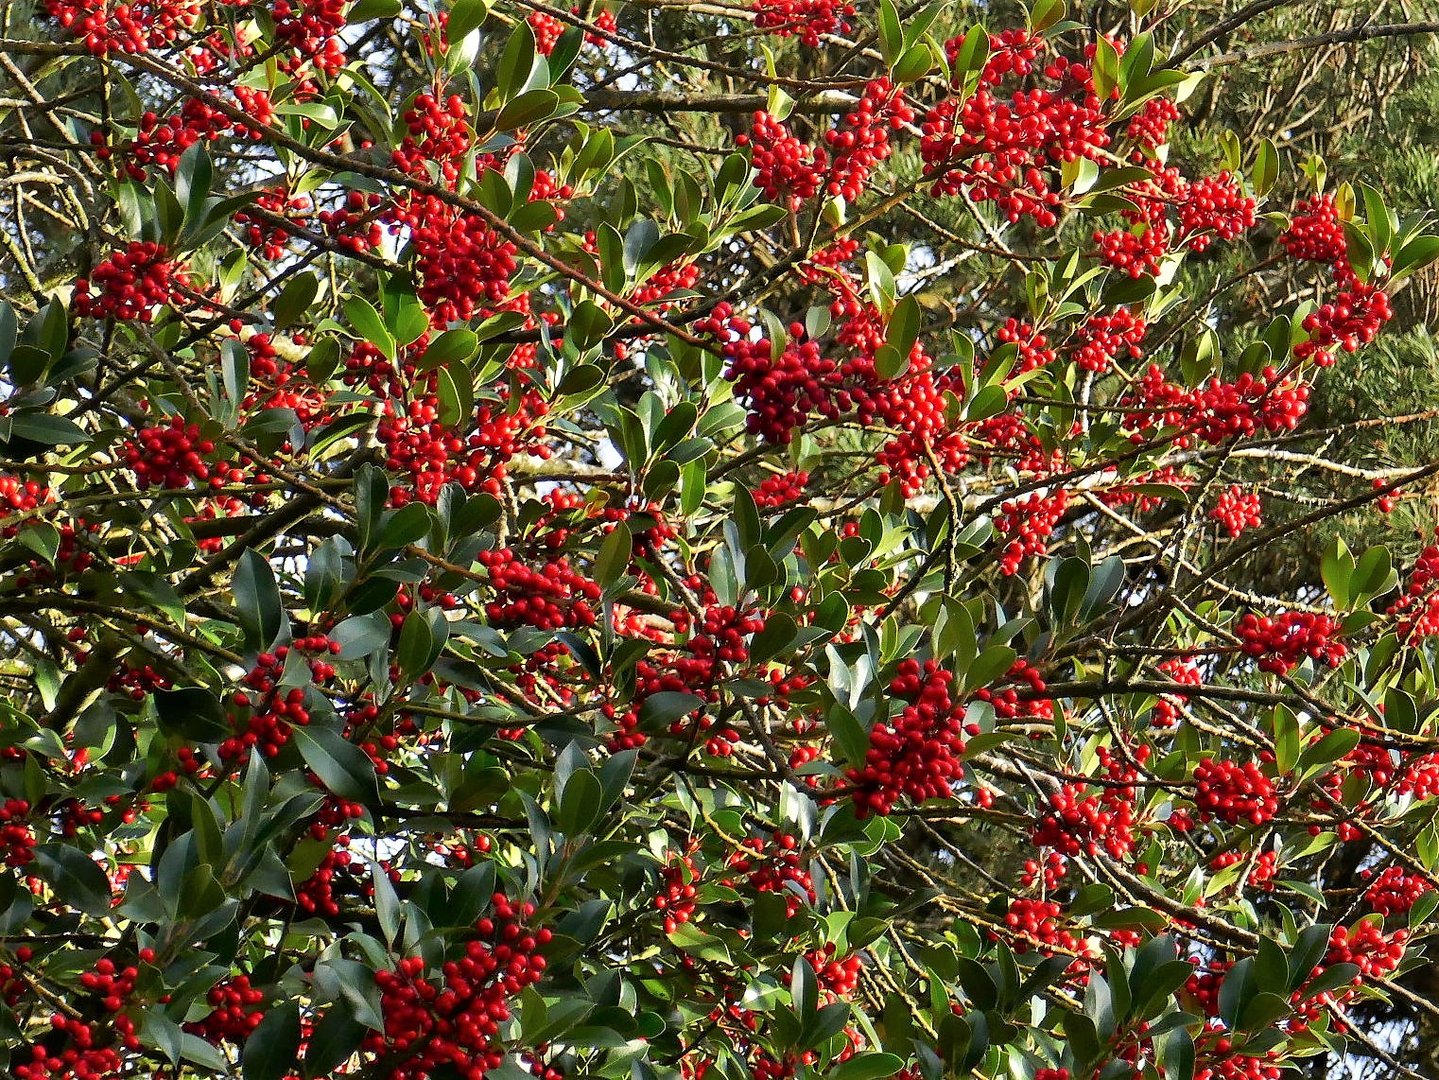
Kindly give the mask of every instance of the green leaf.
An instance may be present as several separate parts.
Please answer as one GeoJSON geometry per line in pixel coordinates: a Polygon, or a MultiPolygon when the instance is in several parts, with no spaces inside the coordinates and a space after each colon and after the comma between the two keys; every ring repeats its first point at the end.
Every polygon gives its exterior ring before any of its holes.
{"type": "Polygon", "coordinates": [[[1398,581],[1393,568],[1391,555],[1387,548],[1377,545],[1367,549],[1360,557],[1349,584],[1349,603],[1344,606],[1354,607],[1366,602],[1371,598],[1386,594],[1398,581]]]}
{"type": "Polygon", "coordinates": [[[703,699],[693,694],[677,691],[661,691],[647,696],[641,705],[641,720],[657,726],[667,726],[691,713],[704,708],[706,703],[703,699]]]}
{"type": "Polygon", "coordinates": [[[548,89],[541,88],[527,91],[507,103],[500,111],[495,121],[496,130],[507,131],[530,126],[550,117],[558,110],[560,103],[559,95],[548,89]]]}
{"type": "Polygon", "coordinates": [[[608,589],[618,582],[628,566],[633,552],[633,538],[627,523],[623,521],[617,523],[602,544],[596,559],[594,572],[596,582],[604,589],[608,589]]]}
{"type": "Polygon", "coordinates": [[[898,300],[890,316],[885,340],[907,359],[918,337],[921,319],[920,307],[914,296],[906,295],[898,300]]]}
{"type": "Polygon", "coordinates": [[[66,417],[38,411],[26,410],[13,415],[11,426],[11,437],[49,446],[62,445],[75,445],[86,441],[87,435],[79,425],[66,417]]]}
{"type": "Polygon", "coordinates": [[[976,75],[984,69],[990,53],[990,44],[988,34],[984,27],[976,24],[970,27],[963,35],[963,42],[953,65],[955,82],[965,81],[968,76],[976,75]]]}
{"type": "Polygon", "coordinates": [[[18,320],[14,308],[8,301],[0,300],[0,366],[9,366],[11,353],[15,346],[18,338],[18,320]]]}
{"type": "Polygon", "coordinates": [[[220,354],[222,380],[226,397],[233,408],[238,410],[247,392],[250,378],[250,353],[237,339],[230,338],[221,343],[220,354]]]}
{"type": "Polygon", "coordinates": [[[367,804],[375,802],[377,798],[377,784],[373,763],[365,752],[342,737],[338,732],[325,728],[295,726],[292,730],[292,735],[304,761],[330,791],[344,798],[367,804]]]}
{"type": "Polygon", "coordinates": [[[1347,755],[1362,739],[1361,733],[1355,729],[1342,727],[1331,730],[1316,743],[1304,750],[1297,765],[1301,772],[1337,761],[1347,755]]]}
{"type": "Polygon", "coordinates": [[[1355,561],[1343,539],[1336,537],[1334,543],[1324,554],[1321,561],[1321,576],[1328,592],[1337,607],[1347,609],[1350,589],[1350,580],[1355,568],[1355,561]]]}
{"type": "Polygon", "coordinates": [[[400,14],[402,5],[399,0],[360,0],[346,13],[346,21],[352,24],[381,19],[392,19],[400,14]]]}
{"type": "Polygon", "coordinates": [[[1439,236],[1421,235],[1406,242],[1395,256],[1392,277],[1398,279],[1439,260],[1439,236]]]}
{"type": "Polygon", "coordinates": [[[205,148],[204,140],[200,140],[188,147],[181,156],[177,169],[175,194],[184,211],[184,217],[187,225],[194,227],[203,221],[206,200],[211,193],[214,171],[212,162],[205,148]]]}
{"type": "Polygon", "coordinates": [[[475,375],[464,363],[442,367],[437,374],[440,419],[443,424],[454,426],[471,417],[475,409],[475,375]]]}
{"type": "Polygon", "coordinates": [[[894,65],[893,73],[895,81],[900,84],[910,84],[923,79],[934,68],[934,55],[928,43],[920,42],[909,47],[894,65]]]}
{"type": "Polygon", "coordinates": [[[479,349],[479,335],[467,328],[461,328],[449,329],[432,341],[416,365],[416,371],[429,371],[435,368],[449,367],[450,364],[464,364],[472,358],[479,349]]]}
{"type": "Polygon", "coordinates": [[[455,0],[450,9],[446,29],[448,41],[451,47],[458,45],[463,38],[483,24],[489,13],[487,0],[455,0]]]}
{"type": "Polygon", "coordinates": [[[256,652],[266,651],[276,642],[282,629],[284,616],[281,594],[272,569],[267,560],[252,549],[247,549],[240,557],[234,574],[232,586],[248,648],[256,652]]]}
{"type": "Polygon", "coordinates": [[[231,725],[226,721],[223,708],[218,698],[210,691],[200,687],[184,687],[173,689],[158,689],[152,693],[160,730],[197,742],[218,742],[228,737],[232,732],[231,725]]]}
{"type": "Polygon", "coordinates": [[[1058,23],[1066,17],[1066,7],[1065,0],[1034,0],[1030,13],[1029,24],[1031,29],[1036,33],[1041,33],[1058,23]]]}
{"type": "Polygon", "coordinates": [[[44,844],[34,848],[32,865],[36,873],[51,885],[59,902],[95,917],[102,917],[109,914],[111,905],[110,883],[105,871],[80,849],[63,844],[44,844]]]}
{"type": "Polygon", "coordinates": [[[1257,196],[1264,197],[1273,187],[1278,177],[1279,157],[1274,142],[1267,137],[1261,140],[1256,156],[1252,174],[1252,182],[1257,196]]]}
{"type": "Polygon", "coordinates": [[[358,1048],[367,1030],[341,1007],[334,1006],[329,1009],[316,1025],[307,1045],[303,1062],[303,1075],[309,1080],[317,1080],[330,1074],[353,1055],[358,1048]]]}
{"type": "Polygon", "coordinates": [[[815,970],[806,957],[800,956],[795,960],[792,971],[790,992],[793,1010],[803,1023],[816,1012],[818,1007],[818,985],[815,970]]]}
{"type": "Polygon", "coordinates": [[[59,551],[62,537],[58,529],[47,522],[34,521],[26,524],[21,528],[17,538],[21,544],[37,554],[48,564],[53,566],[59,551]]]}
{"type": "Polygon", "coordinates": [[[1291,709],[1279,704],[1273,711],[1273,731],[1276,757],[1275,766],[1280,776],[1290,772],[1298,762],[1300,751],[1300,734],[1298,721],[1291,709]]]}
{"type": "Polygon", "coordinates": [[[1106,100],[1118,86],[1120,71],[1120,58],[1115,48],[1105,37],[1099,36],[1096,42],[1096,51],[1093,64],[1093,78],[1096,94],[1102,101],[1106,100]]]}
{"type": "Polygon", "coordinates": [[[291,325],[308,315],[319,291],[320,280],[314,273],[304,272],[290,279],[274,302],[272,308],[272,314],[276,327],[282,329],[291,325]]]}
{"type": "Polygon", "coordinates": [[[571,775],[564,788],[556,820],[561,831],[568,837],[572,838],[588,832],[598,821],[603,808],[602,800],[603,792],[600,781],[591,770],[580,770],[571,775]]]}
{"type": "Polygon", "coordinates": [[[520,20],[513,28],[501,56],[496,73],[497,85],[502,101],[508,102],[522,92],[535,65],[535,43],[532,31],[527,21],[520,20]]]}
{"type": "Polygon", "coordinates": [[[887,66],[892,68],[904,50],[904,38],[898,10],[893,0],[881,0],[879,14],[879,35],[881,54],[887,66]]]}
{"type": "Polygon", "coordinates": [[[1193,1039],[1184,1027],[1176,1027],[1165,1034],[1160,1045],[1160,1059],[1163,1070],[1164,1080],[1193,1080],[1195,1073],[1196,1052],[1193,1039]]]}
{"type": "Polygon", "coordinates": [[[353,297],[344,302],[344,311],[351,324],[362,337],[377,348],[387,359],[394,361],[397,354],[397,345],[394,337],[386,326],[379,312],[365,298],[353,297]]]}
{"type": "Polygon", "coordinates": [[[241,1053],[242,1077],[246,1080],[280,1080],[292,1070],[297,1060],[301,1035],[301,1021],[298,1001],[288,999],[274,1006],[247,1039],[241,1053]]]}

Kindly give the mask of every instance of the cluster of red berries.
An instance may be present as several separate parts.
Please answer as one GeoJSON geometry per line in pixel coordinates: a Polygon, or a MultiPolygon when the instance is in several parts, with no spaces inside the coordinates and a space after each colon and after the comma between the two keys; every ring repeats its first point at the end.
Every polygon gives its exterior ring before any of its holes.
{"type": "Polygon", "coordinates": [[[1196,395],[1196,414],[1191,425],[1198,437],[1211,445],[1249,436],[1260,430],[1272,432],[1295,429],[1308,410],[1309,386],[1283,381],[1275,368],[1267,367],[1256,377],[1247,372],[1231,383],[1212,378],[1196,395]]]}
{"type": "Polygon", "coordinates": [[[888,441],[875,455],[875,462],[881,468],[880,483],[898,482],[905,497],[912,497],[920,492],[933,470],[930,461],[931,455],[945,474],[956,474],[970,459],[970,441],[960,432],[946,433],[935,438],[920,432],[905,432],[888,441]]]}
{"type": "Polygon", "coordinates": [[[1257,201],[1244,193],[1237,179],[1226,171],[1190,182],[1172,167],[1159,168],[1151,177],[1125,190],[1134,207],[1120,212],[1131,228],[1093,232],[1099,260],[1135,279],[1160,271],[1164,257],[1179,243],[1196,253],[1206,251],[1215,239],[1234,240],[1255,225],[1257,201]],[[1174,211],[1178,224],[1171,225],[1170,210],[1174,211]]]}
{"type": "Polygon", "coordinates": [[[1382,328],[1394,315],[1393,307],[1387,294],[1375,286],[1352,279],[1348,288],[1304,318],[1302,327],[1311,337],[1295,346],[1294,353],[1298,359],[1310,359],[1319,366],[1326,367],[1335,364],[1334,346],[1350,354],[1375,339],[1382,328]]]}
{"type": "Polygon", "coordinates": [[[337,206],[319,210],[316,215],[317,222],[339,246],[349,251],[360,252],[372,250],[381,244],[384,231],[376,216],[384,201],[379,194],[354,191],[348,191],[337,206]]]}
{"type": "Polygon", "coordinates": [[[332,79],[346,63],[346,56],[339,36],[346,24],[345,11],[348,0],[274,0],[273,13],[277,38],[293,51],[292,63],[304,59],[312,63],[332,79]]]}
{"type": "Polygon", "coordinates": [[[243,482],[245,473],[222,464],[213,465],[205,459],[216,451],[215,442],[202,436],[199,424],[186,422],[182,416],[173,415],[164,423],[140,429],[124,449],[124,464],[134,472],[141,487],[187,488],[195,481],[218,489],[228,482],[243,482]]]}
{"type": "Polygon", "coordinates": [[[809,144],[794,135],[788,125],[764,111],[754,113],[751,133],[738,135],[736,145],[750,148],[751,162],[756,171],[756,185],[773,201],[781,201],[794,210],[821,192],[853,202],[862,195],[872,169],[890,155],[889,130],[901,128],[913,120],[913,112],[887,78],[871,79],[855,108],[824,134],[822,147],[809,144]]]}
{"type": "Polygon", "coordinates": [[[181,288],[188,289],[191,283],[185,270],[171,261],[166,246],[150,241],[134,241],[124,250],[113,254],[93,269],[90,276],[76,281],[73,297],[74,309],[79,316],[91,318],[110,318],[150,322],[159,306],[180,303],[184,298],[181,288]]]}
{"type": "Polygon", "coordinates": [[[1237,180],[1226,171],[1213,176],[1201,178],[1188,185],[1177,209],[1181,234],[1186,237],[1187,247],[1196,252],[1204,252],[1215,238],[1232,241],[1255,225],[1257,200],[1244,194],[1237,180]]]}
{"type": "Polygon", "coordinates": [[[1320,194],[1299,201],[1289,227],[1280,237],[1280,242],[1290,256],[1298,260],[1320,262],[1334,266],[1348,266],[1347,240],[1334,198],[1331,194],[1320,194]]]}
{"type": "MultiPolygon", "coordinates": [[[[29,988],[16,964],[0,962],[0,1001],[12,1008],[23,999],[29,988]]],[[[15,959],[19,965],[29,963],[33,958],[33,950],[28,946],[21,946],[15,949],[15,959]]]]}
{"type": "MultiPolygon", "coordinates": [[[[196,143],[215,141],[232,128],[232,121],[226,114],[199,99],[191,98],[185,101],[179,112],[163,118],[151,109],[144,112],[139,119],[135,138],[124,146],[121,166],[128,177],[138,182],[145,181],[147,167],[153,164],[173,175],[185,150],[196,143]]],[[[103,161],[112,157],[109,149],[104,147],[104,134],[98,131],[91,134],[92,144],[101,147],[98,155],[103,161]]]]}
{"type": "MultiPolygon", "coordinates": [[[[550,56],[567,26],[563,21],[544,12],[534,12],[527,19],[534,34],[536,51],[543,56],[550,56]]],[[[604,8],[592,12],[591,21],[598,30],[612,34],[619,28],[614,11],[604,8]]],[[[585,43],[603,48],[609,40],[599,33],[587,31],[584,36],[585,43]]],[[[573,5],[570,10],[573,15],[581,14],[580,5],[573,5]]]]}
{"type": "MultiPolygon", "coordinates": [[[[1323,779],[1335,799],[1343,799],[1345,775],[1367,777],[1372,787],[1392,798],[1411,796],[1420,801],[1432,798],[1439,793],[1439,754],[1392,751],[1370,740],[1363,740],[1344,758],[1346,770],[1336,770],[1323,779]]],[[[1323,803],[1316,803],[1316,809],[1323,809],[1323,803]]],[[[1361,834],[1355,829],[1355,838],[1361,834]]]]}
{"type": "MultiPolygon", "coordinates": [[[[1040,39],[1015,38],[1014,43],[990,56],[976,92],[967,98],[949,97],[932,108],[922,121],[921,155],[935,195],[955,195],[966,191],[975,201],[990,202],[1013,223],[1028,215],[1043,228],[1054,227],[1062,197],[1057,189],[1057,166],[1081,158],[1099,159],[1110,142],[1106,118],[1088,67],[1058,56],[1042,72],[1046,85],[1014,91],[1007,100],[994,92],[1006,76],[1028,74],[1044,45],[1040,39]]],[[[949,46],[956,54],[962,38],[949,46]]]]}
{"type": "Polygon", "coordinates": [[[199,19],[201,4],[198,0],[138,0],[116,3],[111,0],[47,0],[46,9],[73,37],[83,40],[90,52],[101,57],[112,52],[143,54],[174,42],[181,31],[192,28],[199,19]]]}
{"type": "Polygon", "coordinates": [[[762,508],[775,508],[784,507],[801,500],[811,475],[805,471],[792,471],[767,476],[753,492],[756,505],[762,508]]]}
{"type": "Polygon", "coordinates": [[[1054,702],[1046,697],[1047,687],[1039,669],[1022,657],[1016,659],[1002,677],[993,685],[977,689],[974,695],[976,699],[990,704],[994,709],[997,718],[1009,720],[1027,718],[1048,721],[1054,718],[1054,702]]]}
{"type": "MultiPolygon", "coordinates": [[[[80,974],[80,984],[89,993],[101,999],[101,1005],[107,1012],[115,1013],[124,1008],[127,999],[133,991],[139,972],[136,966],[131,965],[120,968],[109,957],[98,959],[93,970],[80,974]]],[[[146,960],[153,960],[154,954],[149,950],[143,950],[146,960]]]]}
{"type": "Polygon", "coordinates": [[[952,797],[954,784],[961,778],[965,746],[962,709],[952,697],[953,674],[933,661],[902,660],[889,687],[890,694],[906,704],[898,715],[876,724],[870,733],[870,744],[862,767],[852,767],[845,772],[852,787],[857,816],[888,815],[899,800],[906,797],[915,803],[952,797]]]}
{"type": "Polygon", "coordinates": [[[754,113],[751,133],[736,136],[737,145],[750,148],[751,163],[756,172],[755,183],[770,201],[781,201],[794,210],[821,191],[828,162],[825,152],[797,138],[786,124],[764,111],[754,113]]]}
{"type": "Polygon", "coordinates": [[[900,129],[913,120],[913,111],[905,102],[902,94],[891,85],[889,79],[881,77],[870,81],[855,109],[843,116],[837,125],[825,134],[824,139],[830,155],[831,163],[825,190],[830,196],[839,196],[852,203],[858,200],[865,189],[872,170],[890,156],[889,131],[900,129]]]}
{"type": "Polygon", "coordinates": [[[432,195],[410,199],[404,206],[393,211],[394,220],[407,226],[415,257],[415,269],[419,280],[417,294],[438,327],[468,320],[485,310],[483,306],[498,307],[510,294],[510,280],[517,268],[517,245],[501,237],[479,215],[456,210],[432,195]]]}
{"type": "Polygon", "coordinates": [[[393,971],[376,972],[384,1031],[368,1033],[361,1046],[366,1053],[387,1059],[386,1080],[417,1080],[448,1071],[465,1080],[479,1080],[502,1064],[506,1055],[499,1040],[500,1027],[511,1015],[510,1002],[543,977],[547,962],[541,952],[553,937],[548,929],[526,930],[523,922],[534,914],[534,904],[516,905],[497,892],[492,901],[493,914],[480,919],[475,928],[476,939],[466,942],[460,955],[441,964],[438,982],[426,976],[429,965],[418,956],[400,960],[393,971]]]}
{"type": "Polygon", "coordinates": [[[1368,869],[1360,870],[1360,877],[1370,881],[1364,893],[1364,899],[1373,911],[1385,916],[1408,913],[1421,897],[1434,889],[1422,874],[1406,874],[1402,865],[1388,865],[1376,876],[1368,869]]]}
{"type": "Polygon", "coordinates": [[[699,874],[691,856],[672,853],[661,874],[661,886],[654,899],[654,907],[663,913],[663,926],[666,934],[673,934],[678,926],[689,923],[697,907],[698,888],[696,884],[699,874]]]}
{"type": "Polygon", "coordinates": [[[398,506],[414,500],[433,505],[446,483],[456,482],[467,491],[499,492],[505,462],[520,451],[544,457],[551,451],[539,438],[544,432],[538,421],[548,412],[548,405],[538,391],[524,391],[516,405],[505,401],[483,403],[475,412],[466,437],[439,419],[439,400],[433,393],[414,396],[397,416],[394,401],[386,399],[376,434],[387,453],[386,467],[390,472],[409,475],[409,484],[393,483],[390,502],[398,506]]]}
{"type": "Polygon", "coordinates": [[[97,806],[88,805],[77,798],[72,797],[61,800],[51,808],[50,812],[59,827],[61,834],[71,839],[85,829],[100,825],[104,819],[104,811],[97,806]]]}
{"type": "MultiPolygon", "coordinates": [[[[32,480],[24,480],[14,475],[0,475],[0,522],[13,515],[28,513],[49,500],[50,493],[48,487],[32,480]]],[[[10,539],[17,535],[20,526],[16,524],[0,524],[0,538],[10,539]]]]}
{"type": "MultiPolygon", "coordinates": [[[[326,918],[334,918],[340,914],[337,885],[347,881],[354,883],[359,880],[351,868],[354,858],[348,849],[350,838],[342,835],[335,839],[335,848],[329,851],[311,876],[295,886],[295,898],[297,907],[307,915],[316,915],[326,918]]],[[[327,834],[322,828],[315,839],[323,839],[327,834]]]]}
{"type": "Polygon", "coordinates": [[[1217,871],[1241,864],[1247,864],[1247,881],[1251,885],[1267,891],[1273,891],[1273,880],[1278,870],[1278,853],[1272,850],[1265,851],[1251,862],[1249,853],[1231,849],[1221,852],[1210,861],[1210,869],[1217,871]]]}
{"type": "Polygon", "coordinates": [[[855,953],[842,957],[837,956],[838,949],[834,942],[829,942],[820,949],[805,955],[815,972],[817,984],[824,996],[831,1001],[844,999],[850,996],[858,986],[862,965],[861,957],[855,953]]]}
{"type": "Polygon", "coordinates": [[[1001,504],[1001,512],[995,523],[995,529],[1003,537],[1009,537],[1001,552],[999,562],[1001,573],[1009,576],[1017,573],[1026,558],[1046,553],[1049,538],[1068,507],[1068,492],[1062,488],[1048,494],[1037,491],[1001,504]]]}
{"type": "Polygon", "coordinates": [[[1096,230],[1092,237],[1097,249],[1096,256],[1102,262],[1136,280],[1147,275],[1157,275],[1161,270],[1163,258],[1169,251],[1169,238],[1167,230],[1159,226],[1143,224],[1133,229],[1096,230]]]}
{"type": "Polygon", "coordinates": [[[1276,1052],[1271,1050],[1263,1055],[1255,1055],[1233,1052],[1234,1046],[1233,1041],[1225,1036],[1215,1040],[1212,1053],[1207,1053],[1201,1063],[1197,1063],[1194,1075],[1195,1080],[1281,1080],[1286,1073],[1277,1063],[1278,1057],[1276,1052]]]}
{"type": "Polygon", "coordinates": [[[1169,143],[1169,130],[1172,124],[1183,117],[1180,108],[1170,99],[1163,97],[1150,98],[1142,109],[1131,118],[1126,128],[1126,136],[1139,146],[1154,150],[1169,143]]]}
{"type": "Polygon", "coordinates": [[[1348,653],[1346,645],[1334,639],[1340,628],[1339,622],[1327,614],[1307,612],[1287,612],[1273,618],[1250,613],[1242,617],[1235,629],[1244,653],[1257,659],[1260,670],[1284,675],[1308,658],[1332,667],[1337,667],[1348,653]]]}
{"type": "Polygon", "coordinates": [[[14,868],[25,866],[32,860],[36,839],[32,829],[26,821],[31,809],[29,802],[22,799],[9,798],[0,808],[0,860],[7,866],[14,868]]]}
{"type": "MultiPolygon", "coordinates": [[[[814,903],[816,896],[813,880],[800,849],[799,839],[789,834],[776,831],[767,843],[759,838],[748,839],[726,861],[726,870],[740,876],[747,887],[761,893],[770,892],[783,894],[787,915],[792,918],[800,911],[805,902],[814,903]]],[[[727,880],[725,884],[734,885],[735,881],[727,880]]]]}
{"type": "Polygon", "coordinates": [[[1046,892],[1055,890],[1068,874],[1068,860],[1058,852],[1050,850],[1043,856],[1043,863],[1036,859],[1028,859],[1023,863],[1020,883],[1022,887],[1029,888],[1039,881],[1046,892]]]}
{"type": "Polygon", "coordinates": [[[1381,978],[1396,969],[1403,958],[1410,932],[1401,929],[1386,937],[1379,921],[1371,917],[1362,920],[1348,928],[1337,926],[1332,931],[1322,966],[1327,969],[1346,962],[1360,968],[1353,985],[1360,985],[1364,979],[1381,978]]]}
{"type": "Polygon", "coordinates": [[[459,176],[459,163],[473,145],[474,139],[466,124],[467,109],[463,98],[453,94],[441,101],[434,93],[425,92],[417,95],[410,107],[401,115],[407,131],[400,145],[392,153],[392,161],[397,168],[420,179],[430,179],[430,164],[439,166],[439,178],[447,186],[453,186],[459,176]]]}
{"type": "Polygon", "coordinates": [[[1240,485],[1234,484],[1227,487],[1219,496],[1209,516],[1223,526],[1231,538],[1236,538],[1249,528],[1262,526],[1262,502],[1258,493],[1245,491],[1240,485]]]}
{"type": "Polygon", "coordinates": [[[1109,315],[1097,315],[1090,318],[1077,329],[1072,346],[1072,358],[1080,369],[1100,374],[1108,371],[1113,363],[1121,359],[1138,360],[1144,355],[1140,347],[1147,331],[1147,322],[1127,308],[1122,308],[1109,315]]]}
{"type": "MultiPolygon", "coordinates": [[[[50,1021],[52,1032],[56,1038],[64,1040],[64,1049],[51,1050],[42,1042],[30,1047],[30,1059],[12,1064],[14,1080],[110,1080],[125,1073],[124,1062],[118,1048],[96,1037],[102,1029],[100,1025],[61,1013],[54,1013],[50,1021]]],[[[113,1017],[112,1025],[121,1035],[121,1044],[125,1049],[138,1050],[141,1044],[135,1033],[134,1023],[126,1016],[113,1017]]]]}
{"type": "MultiPolygon", "coordinates": [[[[246,758],[252,747],[257,747],[265,757],[274,758],[289,741],[291,725],[308,725],[311,716],[305,705],[304,687],[285,687],[278,683],[285,669],[286,647],[282,645],[272,653],[260,653],[253,668],[242,679],[243,688],[231,695],[231,703],[239,712],[229,717],[238,732],[219,744],[220,757],[227,762],[246,758]],[[259,696],[253,699],[250,690],[259,696]]],[[[333,677],[334,668],[327,664],[320,671],[328,677],[333,677]]]]}
{"type": "Polygon", "coordinates": [[[759,29],[769,31],[780,37],[798,36],[805,45],[811,48],[817,48],[823,35],[845,35],[850,29],[849,20],[856,11],[854,4],[837,0],[755,0],[751,8],[755,15],[754,25],[759,29]]]}
{"type": "Polygon", "coordinates": [[[764,629],[765,619],[755,611],[738,609],[732,606],[709,604],[704,608],[701,621],[686,646],[697,658],[742,664],[750,658],[746,636],[758,633],[764,629]]]}
{"type": "Polygon", "coordinates": [[[486,569],[495,598],[484,605],[489,624],[498,627],[530,626],[543,630],[593,626],[597,620],[595,606],[603,592],[598,584],[576,571],[565,557],[532,568],[521,561],[513,549],[503,548],[479,553],[476,560],[486,569]]]}
{"type": "Polygon", "coordinates": [[[212,1011],[201,1019],[184,1025],[186,1030],[215,1045],[227,1043],[240,1046],[264,1019],[265,992],[251,985],[249,975],[241,974],[222,980],[210,989],[206,999],[212,1011]]]}
{"type": "MultiPolygon", "coordinates": [[[[1181,694],[1166,694],[1159,697],[1154,706],[1151,724],[1154,728],[1164,729],[1175,727],[1189,698],[1181,694]]],[[[1202,684],[1202,675],[1198,668],[1190,661],[1174,656],[1157,664],[1158,670],[1175,682],[1185,685],[1198,686],[1202,684]]]]}
{"type": "Polygon", "coordinates": [[[839,364],[823,356],[819,343],[813,340],[796,342],[785,347],[778,357],[774,357],[769,341],[752,342],[742,339],[725,345],[724,351],[730,362],[726,377],[735,382],[735,396],[747,409],[747,426],[750,432],[773,444],[788,445],[794,429],[808,416],[816,414],[837,420],[844,410],[829,389],[839,364]]]}
{"type": "Polygon", "coordinates": [[[1015,374],[1023,374],[1054,362],[1058,354],[1050,346],[1047,336],[1037,331],[1031,324],[1011,317],[995,331],[996,340],[1004,344],[1015,344],[1018,350],[1018,359],[1014,368],[1015,374]]]}
{"type": "Polygon", "coordinates": [[[1240,762],[1206,757],[1197,763],[1194,770],[1195,792],[1194,800],[1202,820],[1217,818],[1231,825],[1243,823],[1259,826],[1274,817],[1281,805],[1272,780],[1262,772],[1258,764],[1252,761],[1240,762]]]}
{"type": "Polygon", "coordinates": [[[1026,953],[1036,945],[1043,947],[1057,947],[1069,952],[1084,952],[1084,941],[1060,923],[1064,911],[1058,902],[1050,900],[1017,898],[1011,901],[1003,920],[1004,925],[1014,934],[1013,948],[1016,953],[1026,953]]]}
{"type": "Polygon", "coordinates": [[[1404,592],[1387,610],[1387,614],[1399,617],[1399,627],[1401,634],[1406,640],[1439,635],[1439,581],[1439,544],[1429,544],[1421,551],[1409,576],[1409,580],[1404,592]]]}
{"type": "MultiPolygon", "coordinates": [[[[235,214],[234,220],[242,229],[245,240],[263,259],[276,262],[284,257],[293,233],[284,226],[241,210],[235,214]]],[[[292,196],[285,187],[260,192],[255,199],[256,208],[286,219],[297,228],[307,227],[315,206],[309,195],[292,196]]]]}
{"type": "MultiPolygon", "coordinates": [[[[659,310],[667,310],[674,306],[673,296],[691,290],[700,282],[701,268],[693,262],[676,261],[659,269],[632,291],[631,298],[635,304],[644,305],[658,304],[659,310]]],[[[617,359],[625,358],[617,352],[617,359]]]]}
{"type": "Polygon", "coordinates": [[[1083,854],[1095,855],[1102,849],[1115,859],[1123,859],[1133,851],[1136,843],[1134,833],[1137,771],[1106,749],[1101,754],[1101,764],[1116,786],[1107,786],[1097,795],[1086,794],[1087,784],[1068,783],[1049,796],[1050,810],[1038,822],[1032,837],[1035,846],[1052,848],[1068,856],[1083,854]]]}
{"type": "Polygon", "coordinates": [[[1108,803],[1093,795],[1085,795],[1086,785],[1071,782],[1049,796],[1050,810],[1039,820],[1031,841],[1037,846],[1054,848],[1068,855],[1096,854],[1102,846],[1108,850],[1113,844],[1119,850],[1111,853],[1118,857],[1131,849],[1132,802],[1121,800],[1112,809],[1108,803]]]}

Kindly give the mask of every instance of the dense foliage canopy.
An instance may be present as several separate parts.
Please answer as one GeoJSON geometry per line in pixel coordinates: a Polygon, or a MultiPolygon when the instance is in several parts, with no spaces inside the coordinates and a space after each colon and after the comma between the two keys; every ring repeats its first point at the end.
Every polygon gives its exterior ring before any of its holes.
{"type": "Polygon", "coordinates": [[[1421,205],[1439,184],[1422,132],[1427,33],[1409,3],[982,2],[401,0],[11,0],[0,32],[0,1066],[18,1080],[209,1077],[396,1080],[743,1079],[1267,1080],[1367,1061],[1403,1076],[1439,1027],[1424,951],[1439,895],[1439,563],[1435,389],[1411,409],[1395,387],[1439,368],[1421,337],[1439,236],[1421,205]],[[1371,144],[1390,121],[1407,133],[1381,165],[1371,144]]]}

